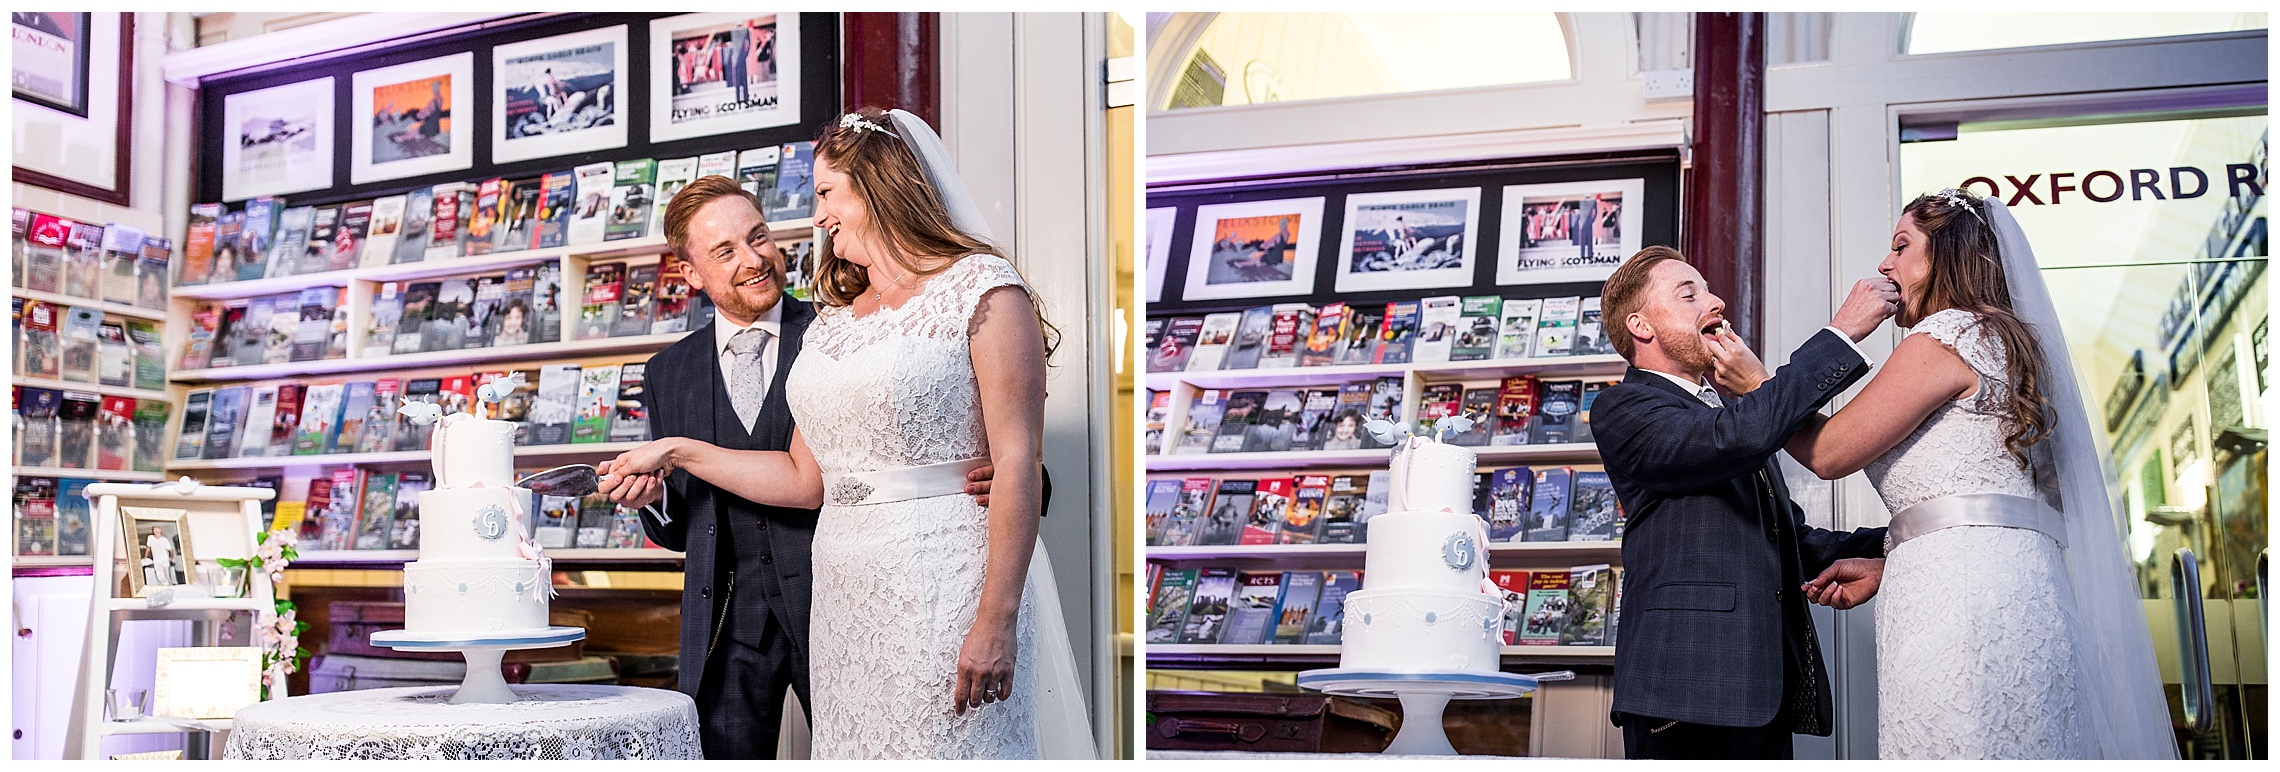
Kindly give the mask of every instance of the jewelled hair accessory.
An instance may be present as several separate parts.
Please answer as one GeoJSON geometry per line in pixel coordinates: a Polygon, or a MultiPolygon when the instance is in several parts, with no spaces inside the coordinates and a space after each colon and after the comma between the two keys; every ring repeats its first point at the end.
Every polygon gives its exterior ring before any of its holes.
{"type": "Polygon", "coordinates": [[[848,113],[842,115],[838,122],[839,127],[859,132],[870,131],[882,133],[900,139],[898,135],[883,126],[869,121],[857,113],[848,113]]]}
{"type": "Polygon", "coordinates": [[[1978,203],[1970,196],[1964,192],[1955,188],[1945,188],[1935,194],[1944,202],[1953,207],[1961,208],[1969,212],[1984,225],[1988,224],[1984,217],[1978,210],[1978,203]]]}
{"type": "MultiPolygon", "coordinates": [[[[1978,209],[1982,204],[1963,191],[1953,188],[1945,188],[1935,194],[1939,199],[1952,207],[1962,209],[1970,213],[1985,226],[1992,228],[1978,209]]],[[[1994,258],[1990,255],[1983,253],[1979,256],[1991,264],[1995,262],[1994,258]]]]}

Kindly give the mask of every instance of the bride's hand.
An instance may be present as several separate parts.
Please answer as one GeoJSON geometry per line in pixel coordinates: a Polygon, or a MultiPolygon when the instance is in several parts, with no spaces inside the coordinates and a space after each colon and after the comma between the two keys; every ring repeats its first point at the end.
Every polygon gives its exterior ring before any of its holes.
{"type": "Polygon", "coordinates": [[[599,476],[597,491],[618,505],[639,510],[661,499],[663,484],[663,473],[628,474],[620,472],[618,462],[613,460],[601,462],[597,469],[599,476]]]}
{"type": "Polygon", "coordinates": [[[655,472],[665,473],[673,470],[673,451],[679,438],[665,438],[646,443],[632,450],[624,452],[607,464],[607,468],[598,471],[615,475],[631,475],[655,472]]]}
{"type": "Polygon", "coordinates": [[[1812,602],[1839,610],[1849,609],[1865,602],[1876,594],[1880,586],[1885,563],[1883,559],[1843,559],[1835,562],[1818,577],[1802,586],[1807,598],[1812,602]]]}
{"type": "Polygon", "coordinates": [[[1016,636],[1010,619],[1006,625],[978,622],[966,638],[960,652],[954,689],[954,713],[961,714],[989,703],[1010,699],[1017,651],[1016,636]]]}
{"type": "Polygon", "coordinates": [[[1757,355],[1727,325],[1705,343],[1712,360],[1714,381],[1720,389],[1733,396],[1740,396],[1756,390],[1770,375],[1757,355]]]}

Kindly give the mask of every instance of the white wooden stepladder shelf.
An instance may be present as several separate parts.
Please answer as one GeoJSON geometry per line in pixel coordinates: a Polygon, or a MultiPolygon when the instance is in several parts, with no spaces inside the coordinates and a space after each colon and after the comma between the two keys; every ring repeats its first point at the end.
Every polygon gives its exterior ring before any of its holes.
{"type": "MultiPolygon", "coordinates": [[[[241,545],[219,545],[201,550],[193,539],[191,556],[205,563],[217,558],[247,558],[265,528],[259,503],[274,497],[274,491],[260,488],[206,486],[187,479],[177,482],[149,484],[99,483],[87,486],[86,493],[94,502],[90,558],[95,568],[87,644],[83,652],[64,757],[78,759],[104,759],[102,738],[109,735],[227,731],[232,723],[226,719],[195,721],[155,716],[133,721],[109,721],[105,715],[105,697],[117,652],[117,633],[120,622],[138,619],[190,619],[211,625],[239,612],[251,612],[249,625],[258,625],[260,612],[273,609],[275,595],[265,572],[248,570],[248,589],[243,598],[181,597],[120,597],[116,561],[122,556],[121,507],[146,507],[181,510],[210,517],[231,516],[243,523],[244,541],[241,545]]],[[[285,696],[286,679],[277,671],[267,700],[285,696]]],[[[184,572],[195,576],[195,563],[184,572]]]]}

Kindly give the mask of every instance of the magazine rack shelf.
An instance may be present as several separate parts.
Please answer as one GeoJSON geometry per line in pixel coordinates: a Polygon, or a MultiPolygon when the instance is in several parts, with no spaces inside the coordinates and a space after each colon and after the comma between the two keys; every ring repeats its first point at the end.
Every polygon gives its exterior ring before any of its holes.
{"type": "Polygon", "coordinates": [[[567,340],[555,342],[348,358],[175,371],[170,380],[187,384],[286,378],[299,375],[313,375],[384,372],[417,368],[480,363],[502,365],[567,357],[658,351],[680,339],[685,333],[567,340]]]}
{"type": "MultiPolygon", "coordinates": [[[[527,370],[541,365],[574,364],[586,367],[641,361],[687,336],[687,331],[611,336],[582,336],[580,313],[590,267],[606,262],[623,263],[628,269],[657,265],[669,249],[661,236],[421,262],[370,266],[344,270],[184,287],[174,292],[176,310],[185,318],[201,303],[288,294],[304,288],[343,287],[341,306],[349,326],[342,358],[179,369],[167,380],[178,403],[197,389],[248,384],[260,389],[270,383],[358,381],[391,378],[402,380],[459,376],[474,371],[527,370]],[[548,263],[559,263],[559,327],[549,325],[554,341],[402,353],[388,351],[387,338],[373,335],[375,299],[385,283],[501,275],[509,270],[548,263]]],[[[381,452],[187,459],[166,461],[168,474],[188,473],[211,479],[237,479],[261,471],[286,470],[289,477],[317,468],[423,466],[431,456],[420,449],[381,452]]],[[[604,461],[641,444],[634,441],[521,446],[515,452],[519,466],[536,467],[604,461]]],[[[668,550],[623,548],[555,550],[555,558],[601,567],[642,566],[677,570],[682,556],[668,550]]],[[[305,563],[390,569],[417,558],[416,551],[372,550],[304,551],[305,563]]],[[[811,219],[771,223],[771,231],[784,243],[814,238],[811,219]]],[[[169,436],[179,434],[187,412],[179,408],[169,419],[169,436]]],[[[216,335],[216,349],[227,344],[216,335]]],[[[180,357],[179,336],[173,354],[180,357]]]]}
{"type": "MultiPolygon", "coordinates": [[[[556,570],[580,570],[584,566],[621,567],[626,564],[645,563],[679,563],[684,553],[660,548],[565,548],[548,550],[546,554],[551,559],[556,570]]],[[[301,552],[294,565],[303,568],[371,565],[386,566],[398,565],[419,559],[418,550],[313,550],[301,552]]]]}
{"type": "Polygon", "coordinates": [[[170,364],[170,300],[161,278],[179,251],[157,230],[136,225],[138,218],[124,211],[73,215],[18,206],[11,246],[13,268],[7,292],[21,316],[11,334],[9,386],[16,387],[10,466],[12,489],[9,558],[17,572],[74,573],[93,563],[86,544],[90,506],[72,506],[64,492],[81,484],[161,482],[163,459],[137,455],[135,443],[164,432],[172,410],[145,424],[146,406],[153,411],[174,402],[164,374],[170,364]],[[42,222],[60,223],[70,238],[52,242],[34,233],[42,222]],[[74,329],[74,322],[91,319],[94,326],[74,329]],[[44,316],[53,326],[34,324],[44,316]],[[35,306],[53,311],[34,314],[35,306]],[[123,330],[125,340],[110,335],[123,330]],[[68,548],[77,554],[54,554],[68,548]]]}
{"type": "MultiPolygon", "coordinates": [[[[1388,457],[1387,449],[1346,451],[1295,451],[1239,453],[1191,453],[1149,457],[1149,470],[1154,471],[1262,469],[1348,467],[1364,468],[1383,467],[1388,457]]],[[[1475,447],[1482,466],[1513,465],[1535,463],[1591,463],[1597,460],[1596,447],[1589,443],[1568,443],[1564,444],[1475,447]]],[[[1175,395],[1175,409],[1183,422],[1185,410],[1177,407],[1175,395]]]]}
{"type": "Polygon", "coordinates": [[[169,395],[165,391],[57,380],[40,378],[17,377],[12,379],[12,385],[27,387],[52,389],[60,391],[79,391],[90,392],[106,396],[119,396],[138,399],[168,399],[169,395]]]}
{"type": "MultiPolygon", "coordinates": [[[[1147,644],[1150,667],[1172,669],[1236,669],[1248,666],[1308,668],[1337,665],[1341,647],[1334,645],[1282,645],[1158,644],[1147,644]]],[[[1568,663],[1606,665],[1613,661],[1613,646],[1503,646],[1500,655],[1507,668],[1520,665],[1537,668],[1545,664],[1568,663]]]]}
{"type": "MultiPolygon", "coordinates": [[[[170,470],[266,469],[302,466],[343,466],[352,465],[427,464],[432,456],[428,451],[390,451],[386,452],[284,456],[263,456],[175,461],[168,464],[170,470]]],[[[515,449],[515,460],[522,466],[566,464],[604,460],[640,446],[643,442],[602,442],[596,443],[520,446],[515,449]]]]}
{"type": "Polygon", "coordinates": [[[1399,364],[1373,364],[1286,368],[1155,372],[1147,373],[1147,388],[1162,390],[1184,383],[1196,388],[1291,387],[1335,384],[1375,377],[1416,375],[1429,382],[1471,379],[1489,379],[1524,373],[1546,376],[1567,376],[1620,375],[1626,365],[1619,356],[1611,355],[1578,356],[1399,364]]]}
{"type": "Polygon", "coordinates": [[[156,309],[111,302],[106,302],[80,297],[15,287],[10,289],[10,294],[15,297],[63,306],[96,308],[108,315],[165,322],[168,314],[164,309],[156,309]]]}
{"type": "MultiPolygon", "coordinates": [[[[1148,375],[1149,388],[1171,393],[1160,447],[1150,449],[1149,471],[1183,469],[1252,469],[1284,466],[1383,465],[1385,450],[1327,451],[1289,451],[1278,453],[1176,453],[1180,440],[1177,428],[1185,425],[1189,406],[1201,390],[1322,387],[1382,377],[1403,378],[1403,412],[1398,420],[1416,422],[1423,390],[1427,385],[1465,381],[1492,381],[1516,375],[1533,375],[1539,378],[1620,379],[1626,367],[1621,357],[1585,356],[1456,362],[1155,373],[1148,375]]],[[[1596,447],[1587,442],[1556,445],[1479,446],[1482,463],[1596,460],[1596,447]]]]}
{"type": "MultiPolygon", "coordinates": [[[[1366,552],[1367,544],[1293,544],[1289,545],[1245,545],[1155,546],[1148,548],[1148,560],[1184,567],[1209,565],[1242,568],[1298,570],[1361,570],[1366,552]]],[[[1584,564],[1619,562],[1621,555],[1621,543],[1616,541],[1573,541],[1569,542],[1532,542],[1491,544],[1488,551],[1492,568],[1550,568],[1584,564]]]]}
{"type": "MultiPolygon", "coordinates": [[[[1627,364],[1617,355],[1473,361],[1151,373],[1144,378],[1148,388],[1170,392],[1160,445],[1144,458],[1151,477],[1200,476],[1243,478],[1265,472],[1358,473],[1384,469],[1390,452],[1384,449],[1231,453],[1176,453],[1189,406],[1202,390],[1317,388],[1386,377],[1402,378],[1402,410],[1396,420],[1416,422],[1425,388],[1435,384],[1465,382],[1485,384],[1520,374],[1542,378],[1611,381],[1621,378],[1627,364]]],[[[1226,568],[1241,571],[1360,571],[1368,545],[1356,544],[1148,546],[1145,559],[1167,569],[1226,568]]],[[[1299,670],[1337,665],[1338,645],[1257,645],[1148,643],[1145,650],[1149,668],[1191,670],[1299,670]]],[[[1491,569],[1554,570],[1595,564],[1621,565],[1620,541],[1492,543],[1487,551],[1491,569]]],[[[1588,442],[1474,447],[1482,468],[1537,465],[1598,466],[1597,445],[1588,442]]],[[[1503,648],[1504,669],[1513,672],[1555,663],[1606,668],[1613,661],[1613,646],[1510,645],[1503,648]]]]}
{"type": "MultiPolygon", "coordinates": [[[[174,297],[207,300],[245,298],[289,292],[313,287],[348,286],[353,282],[398,281],[478,274],[568,257],[602,260],[633,257],[663,252],[668,248],[662,236],[588,243],[541,249],[521,250],[443,260],[369,266],[349,269],[236,281],[179,286],[173,289],[174,297]]],[[[812,219],[802,219],[770,223],[770,232],[780,241],[802,240],[812,236],[812,219]]]]}
{"type": "Polygon", "coordinates": [[[159,472],[43,467],[15,466],[12,472],[19,477],[59,477],[88,479],[106,482],[158,482],[167,479],[165,474],[159,472]]]}

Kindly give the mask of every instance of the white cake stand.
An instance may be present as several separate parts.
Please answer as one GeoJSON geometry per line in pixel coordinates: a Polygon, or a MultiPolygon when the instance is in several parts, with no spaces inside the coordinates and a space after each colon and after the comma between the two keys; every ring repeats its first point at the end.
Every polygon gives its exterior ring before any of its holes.
{"type": "Polygon", "coordinates": [[[1410,755],[1457,755],[1443,725],[1443,713],[1449,700],[1509,699],[1524,696],[1538,687],[1538,678],[1522,674],[1449,671],[1429,672],[1390,672],[1366,669],[1336,668],[1299,672],[1296,685],[1337,696],[1372,698],[1398,697],[1403,709],[1401,728],[1383,753],[1410,755]]]}
{"type": "Polygon", "coordinates": [[[407,651],[458,651],[466,661],[465,678],[449,702],[456,704],[465,703],[501,704],[517,702],[520,698],[508,687],[501,668],[504,653],[511,650],[538,649],[565,645],[584,639],[586,632],[583,628],[556,626],[535,631],[488,635],[461,633],[439,634],[421,634],[400,630],[379,631],[371,634],[372,645],[407,651]]]}

